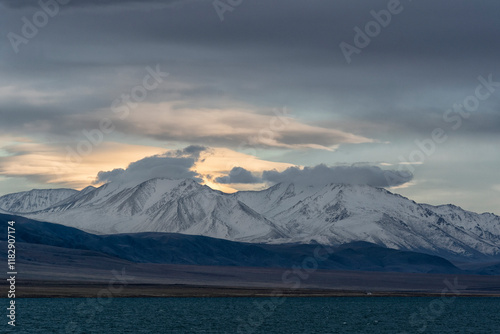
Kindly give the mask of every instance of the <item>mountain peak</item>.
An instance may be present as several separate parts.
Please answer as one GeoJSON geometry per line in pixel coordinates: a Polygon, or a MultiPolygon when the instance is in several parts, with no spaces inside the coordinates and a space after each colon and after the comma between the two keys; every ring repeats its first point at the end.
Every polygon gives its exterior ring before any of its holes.
{"type": "Polygon", "coordinates": [[[62,188],[60,189],[35,189],[28,191],[9,194],[0,197],[0,209],[6,212],[19,213],[31,212],[45,209],[58,203],[78,193],[78,190],[62,188]]]}

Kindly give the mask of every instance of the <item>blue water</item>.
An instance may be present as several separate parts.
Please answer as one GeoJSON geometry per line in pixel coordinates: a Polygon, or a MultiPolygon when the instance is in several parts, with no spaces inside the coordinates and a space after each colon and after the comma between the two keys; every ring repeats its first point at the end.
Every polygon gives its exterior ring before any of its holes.
{"type": "Polygon", "coordinates": [[[284,299],[258,298],[128,298],[98,299],[94,298],[72,299],[16,299],[16,328],[8,327],[5,315],[2,332],[9,333],[192,333],[361,333],[460,333],[489,334],[500,333],[500,298],[431,298],[423,297],[401,298],[397,297],[353,298],[288,298],[284,299]]]}

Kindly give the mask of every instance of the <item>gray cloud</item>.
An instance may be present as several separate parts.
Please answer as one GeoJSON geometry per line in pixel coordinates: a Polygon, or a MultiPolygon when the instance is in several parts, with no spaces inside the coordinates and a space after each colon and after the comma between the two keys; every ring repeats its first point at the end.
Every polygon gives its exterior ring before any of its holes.
{"type": "Polygon", "coordinates": [[[95,181],[94,184],[98,184],[102,183],[113,182],[120,179],[123,175],[125,173],[125,169],[121,168],[117,169],[113,169],[112,171],[100,171],[97,176],[95,181]]]}
{"type": "Polygon", "coordinates": [[[272,183],[291,182],[310,185],[323,185],[332,183],[343,184],[368,185],[375,187],[386,187],[397,186],[412,181],[413,175],[408,172],[401,172],[388,170],[384,170],[376,166],[336,166],[330,167],[322,164],[312,167],[306,167],[302,169],[298,167],[291,167],[282,172],[275,171],[263,171],[263,180],[272,183]]]}
{"type": "MultiPolygon", "coordinates": [[[[341,41],[352,43],[355,26],[362,26],[372,18],[369,11],[387,7],[387,0],[349,2],[345,1],[248,1],[227,15],[227,19],[221,24],[210,1],[193,1],[188,4],[151,11],[152,6],[165,1],[125,1],[137,4],[138,9],[93,8],[95,4],[120,4],[119,0],[97,1],[72,0],[71,4],[91,8],[60,13],[17,55],[11,52],[2,52],[2,76],[8,82],[16,78],[22,88],[33,81],[39,81],[39,86],[56,91],[66,86],[73,89],[67,93],[66,113],[71,113],[77,105],[81,114],[109,106],[113,99],[130,89],[123,82],[134,85],[142,79],[144,66],[158,63],[183,85],[163,89],[147,99],[149,103],[164,99],[217,108],[229,101],[274,107],[286,104],[300,116],[319,115],[332,126],[343,124],[346,131],[387,140],[409,133],[426,134],[436,123],[436,114],[463,98],[473,90],[476,77],[481,74],[486,75],[496,69],[500,50],[496,33],[500,28],[496,13],[500,12],[500,3],[492,1],[482,2],[481,6],[462,0],[403,2],[404,9],[348,66],[338,46],[341,41]],[[378,126],[374,130],[362,127],[363,133],[354,132],[362,121],[378,126]],[[454,59],[443,67],[442,59],[454,59]],[[83,98],[74,92],[87,91],[83,98]],[[379,130],[390,125],[391,131],[379,130]],[[259,25],[254,24],[259,15],[259,25]],[[276,16],[282,24],[276,24],[276,16]],[[132,75],[124,79],[124,73],[132,75]]],[[[464,134],[498,133],[499,101],[490,100],[494,115],[475,119],[464,134]]],[[[0,27],[5,31],[19,32],[22,24],[21,16],[33,14],[33,8],[6,15],[0,27]]],[[[5,5],[20,7],[38,5],[36,0],[2,0],[5,5]]],[[[167,134],[156,133],[149,135],[163,141],[178,139],[167,134]]],[[[147,135],[128,123],[121,128],[124,132],[132,130],[139,136],[147,135]]],[[[210,144],[224,144],[236,139],[207,138],[210,144]]],[[[55,124],[48,131],[60,131],[56,121],[48,119],[47,124],[55,124]]],[[[9,51],[8,39],[2,39],[2,48],[9,51]]],[[[35,111],[28,107],[24,113],[37,117],[35,111]]],[[[203,142],[204,138],[191,138],[192,142],[203,142]]],[[[60,100],[49,107],[60,108],[60,100]]]]}
{"type": "Polygon", "coordinates": [[[215,179],[215,182],[223,184],[248,184],[261,183],[262,181],[261,179],[255,176],[249,171],[241,167],[234,167],[227,176],[219,177],[215,179]]]}
{"type": "Polygon", "coordinates": [[[111,171],[103,171],[99,172],[95,180],[95,184],[111,182],[130,182],[137,183],[154,178],[185,179],[188,178],[193,179],[199,182],[201,181],[199,174],[190,170],[194,165],[197,159],[185,157],[172,157],[164,155],[158,155],[156,156],[148,157],[132,163],[125,169],[115,169],[111,171]]]}
{"type": "Polygon", "coordinates": [[[181,149],[171,152],[166,153],[170,156],[177,157],[191,157],[198,161],[200,154],[208,149],[207,147],[198,145],[191,145],[186,147],[183,149],[181,149]]]}
{"type": "MultiPolygon", "coordinates": [[[[61,1],[61,5],[66,6],[86,6],[84,7],[93,6],[101,6],[118,5],[122,5],[125,3],[171,3],[178,2],[186,0],[146,0],[142,1],[138,0],[68,0],[64,0],[66,1],[61,1]]],[[[39,0],[0,0],[0,3],[2,3],[9,7],[15,8],[32,7],[39,7],[39,0]]],[[[42,1],[45,3],[50,3],[50,1],[42,1]]]]}
{"type": "Polygon", "coordinates": [[[291,182],[304,185],[323,185],[332,183],[343,184],[366,185],[376,187],[392,187],[401,185],[411,181],[414,177],[411,173],[404,171],[388,170],[384,170],[376,166],[362,165],[338,166],[328,166],[324,164],[320,164],[315,166],[302,168],[296,167],[291,167],[281,172],[274,170],[263,171],[262,178],[257,177],[247,170],[241,167],[234,167],[227,176],[219,177],[214,180],[218,183],[225,184],[237,184],[235,183],[248,184],[261,183],[265,182],[273,184],[280,183],[287,183],[291,182]]]}

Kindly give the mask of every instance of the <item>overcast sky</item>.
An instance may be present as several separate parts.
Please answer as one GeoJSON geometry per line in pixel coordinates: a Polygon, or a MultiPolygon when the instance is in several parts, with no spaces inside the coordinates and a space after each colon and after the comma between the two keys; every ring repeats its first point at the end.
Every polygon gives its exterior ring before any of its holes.
{"type": "Polygon", "coordinates": [[[403,1],[245,0],[123,1],[45,0],[46,7],[33,0],[0,0],[0,195],[34,188],[81,187],[137,176],[192,177],[220,190],[260,189],[275,182],[297,178],[382,186],[419,202],[434,204],[452,203],[473,211],[500,213],[500,44],[498,38],[500,31],[500,3],[496,0],[403,1]],[[390,169],[397,178],[386,178],[390,169]]]}

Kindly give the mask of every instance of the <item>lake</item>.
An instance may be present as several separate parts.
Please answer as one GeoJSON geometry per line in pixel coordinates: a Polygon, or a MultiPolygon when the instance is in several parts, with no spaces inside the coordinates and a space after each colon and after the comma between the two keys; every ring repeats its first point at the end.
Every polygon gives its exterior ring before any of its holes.
{"type": "Polygon", "coordinates": [[[60,298],[16,299],[16,328],[7,325],[7,320],[4,315],[4,332],[29,333],[230,333],[366,333],[374,334],[379,333],[460,333],[489,334],[498,332],[500,325],[500,299],[494,298],[367,297],[293,298],[264,298],[112,298],[108,299],[84,298],[60,298]]]}

